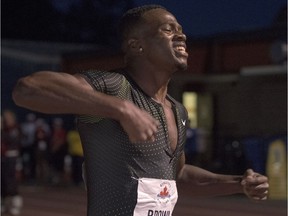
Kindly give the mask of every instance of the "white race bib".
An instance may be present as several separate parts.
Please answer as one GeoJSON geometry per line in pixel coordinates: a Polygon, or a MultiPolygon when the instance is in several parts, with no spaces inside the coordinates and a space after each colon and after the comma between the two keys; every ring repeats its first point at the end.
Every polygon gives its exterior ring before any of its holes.
{"type": "Polygon", "coordinates": [[[156,179],[150,178],[138,178],[138,188],[137,203],[134,212],[133,216],[172,216],[172,212],[177,201],[178,197],[176,182],[173,180],[156,179]]]}

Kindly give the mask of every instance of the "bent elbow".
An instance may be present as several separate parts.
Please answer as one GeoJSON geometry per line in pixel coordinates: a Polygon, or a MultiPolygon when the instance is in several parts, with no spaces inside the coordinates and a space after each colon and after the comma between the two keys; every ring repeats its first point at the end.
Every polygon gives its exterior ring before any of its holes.
{"type": "Polygon", "coordinates": [[[15,104],[19,106],[25,106],[25,102],[27,98],[33,91],[29,86],[27,79],[29,78],[20,78],[17,82],[17,83],[12,92],[12,98],[15,104]]]}

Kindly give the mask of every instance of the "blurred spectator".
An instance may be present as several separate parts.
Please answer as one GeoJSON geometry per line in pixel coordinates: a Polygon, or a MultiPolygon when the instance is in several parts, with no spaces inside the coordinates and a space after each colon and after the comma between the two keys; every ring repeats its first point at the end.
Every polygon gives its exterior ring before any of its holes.
{"type": "Polygon", "coordinates": [[[67,133],[63,126],[63,120],[60,118],[56,118],[53,120],[52,127],[52,131],[50,143],[51,164],[53,169],[53,177],[52,182],[57,184],[58,183],[62,182],[64,177],[64,160],[67,153],[67,133]]]}
{"type": "Polygon", "coordinates": [[[75,185],[80,185],[78,184],[82,183],[82,164],[84,161],[82,145],[81,143],[80,136],[77,130],[73,129],[68,132],[67,137],[68,147],[68,151],[72,159],[72,179],[75,185]]]}
{"type": "Polygon", "coordinates": [[[36,130],[35,135],[34,148],[34,152],[36,159],[36,178],[38,182],[44,182],[48,180],[49,174],[49,153],[48,149],[49,141],[49,135],[47,131],[47,126],[44,120],[43,119],[42,124],[38,124],[36,130]]]}
{"type": "Polygon", "coordinates": [[[22,207],[22,198],[19,194],[18,187],[18,183],[16,175],[16,168],[17,160],[20,154],[20,145],[21,133],[16,118],[15,113],[9,110],[5,110],[3,113],[3,118],[1,122],[1,170],[1,212],[7,212],[12,215],[19,215],[22,207]]]}
{"type": "Polygon", "coordinates": [[[38,118],[36,121],[36,127],[41,127],[43,129],[47,136],[50,136],[51,134],[51,130],[49,124],[42,118],[38,118]]]}
{"type": "Polygon", "coordinates": [[[23,176],[25,180],[32,180],[35,176],[35,158],[33,145],[35,140],[36,122],[35,124],[36,119],[36,115],[32,113],[30,113],[26,115],[25,123],[24,121],[21,125],[22,138],[21,136],[21,152],[23,167],[23,176]]]}

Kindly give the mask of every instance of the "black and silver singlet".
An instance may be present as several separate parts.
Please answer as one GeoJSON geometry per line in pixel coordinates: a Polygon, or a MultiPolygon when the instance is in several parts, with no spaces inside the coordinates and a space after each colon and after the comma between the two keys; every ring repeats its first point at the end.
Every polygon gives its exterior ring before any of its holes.
{"type": "Polygon", "coordinates": [[[93,87],[97,91],[123,99],[131,101],[137,106],[147,111],[156,119],[160,122],[160,126],[156,136],[156,141],[133,144],[129,142],[128,136],[117,121],[99,116],[91,116],[83,115],[78,117],[78,128],[83,145],[87,175],[88,207],[87,216],[129,216],[133,214],[137,199],[137,190],[138,178],[151,178],[175,180],[177,162],[183,151],[185,139],[185,131],[186,129],[183,123],[188,118],[183,106],[168,95],[167,99],[171,102],[173,111],[176,118],[178,133],[178,143],[175,151],[171,151],[168,135],[168,131],[164,111],[161,105],[156,102],[141,90],[139,86],[128,76],[120,72],[94,71],[87,71],[82,74],[93,87]]]}

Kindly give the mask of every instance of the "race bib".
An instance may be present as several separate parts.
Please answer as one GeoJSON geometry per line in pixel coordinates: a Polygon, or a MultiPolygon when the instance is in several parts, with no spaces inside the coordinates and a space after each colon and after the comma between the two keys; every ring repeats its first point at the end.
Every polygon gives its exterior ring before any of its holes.
{"type": "Polygon", "coordinates": [[[177,201],[178,197],[176,182],[173,180],[168,180],[148,178],[138,178],[137,203],[134,212],[133,216],[172,216],[172,212],[177,201]]]}

